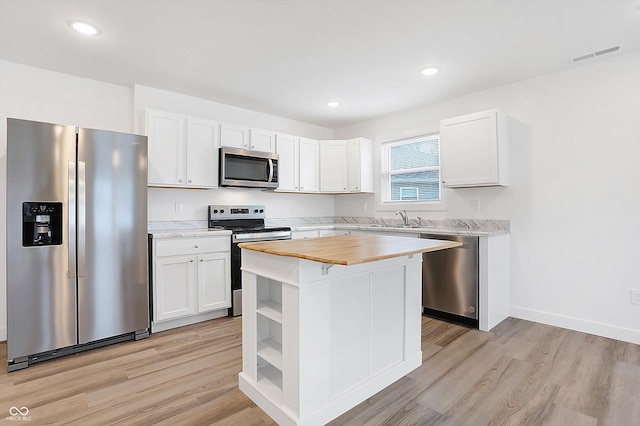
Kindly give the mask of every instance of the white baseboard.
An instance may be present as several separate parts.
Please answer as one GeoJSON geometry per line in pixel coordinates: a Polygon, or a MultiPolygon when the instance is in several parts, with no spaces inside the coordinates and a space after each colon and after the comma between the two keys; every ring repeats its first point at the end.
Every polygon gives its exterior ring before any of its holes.
{"type": "Polygon", "coordinates": [[[0,342],[8,340],[7,339],[7,331],[6,327],[0,327],[0,342]]]}
{"type": "Polygon", "coordinates": [[[600,336],[636,344],[640,344],[640,330],[616,326],[609,324],[592,321],[530,309],[511,305],[509,314],[513,317],[532,321],[568,329],[600,336]]]}

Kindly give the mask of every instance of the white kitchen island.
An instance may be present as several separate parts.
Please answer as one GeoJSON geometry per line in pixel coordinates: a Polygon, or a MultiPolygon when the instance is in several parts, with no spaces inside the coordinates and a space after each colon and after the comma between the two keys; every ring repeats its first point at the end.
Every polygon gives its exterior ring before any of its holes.
{"type": "Polygon", "coordinates": [[[239,376],[239,388],[280,425],[322,425],[337,417],[421,365],[421,252],[457,247],[460,243],[375,235],[350,235],[312,239],[249,243],[242,243],[243,297],[243,370],[239,376]]]}

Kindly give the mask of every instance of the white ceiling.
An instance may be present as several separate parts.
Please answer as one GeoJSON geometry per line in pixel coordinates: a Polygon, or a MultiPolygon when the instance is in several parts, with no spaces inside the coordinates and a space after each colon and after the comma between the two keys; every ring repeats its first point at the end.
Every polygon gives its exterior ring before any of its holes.
{"type": "Polygon", "coordinates": [[[574,64],[569,59],[618,45],[622,50],[607,57],[640,49],[640,0],[0,0],[0,59],[127,86],[138,84],[164,89],[333,128],[461,95],[585,64],[598,58],[574,64]],[[103,33],[96,37],[81,36],[68,28],[68,20],[81,19],[96,24],[103,33]],[[418,74],[419,69],[430,64],[441,68],[440,74],[427,78],[418,74]],[[326,104],[330,99],[342,102],[338,108],[330,109],[326,104]]]}

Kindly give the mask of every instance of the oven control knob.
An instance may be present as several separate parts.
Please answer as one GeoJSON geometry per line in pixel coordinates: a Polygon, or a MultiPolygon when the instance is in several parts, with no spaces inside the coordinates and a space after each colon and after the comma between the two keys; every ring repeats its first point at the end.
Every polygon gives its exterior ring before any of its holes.
{"type": "Polygon", "coordinates": [[[214,214],[217,214],[218,212],[217,208],[216,210],[215,208],[213,211],[214,214]]]}
{"type": "Polygon", "coordinates": [[[221,214],[224,213],[224,209],[221,209],[220,212],[221,214]]]}
{"type": "Polygon", "coordinates": [[[260,213],[263,213],[265,211],[262,209],[260,209],[260,213]]]}

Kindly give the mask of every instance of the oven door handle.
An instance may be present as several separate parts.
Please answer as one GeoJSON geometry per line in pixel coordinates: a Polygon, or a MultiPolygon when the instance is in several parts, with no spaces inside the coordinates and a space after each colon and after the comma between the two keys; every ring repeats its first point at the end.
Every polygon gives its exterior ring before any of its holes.
{"type": "Polygon", "coordinates": [[[261,236],[260,233],[244,234],[232,234],[232,242],[235,243],[250,242],[267,241],[271,241],[287,239],[291,239],[291,231],[279,231],[281,232],[270,233],[267,235],[265,234],[261,236]]]}

